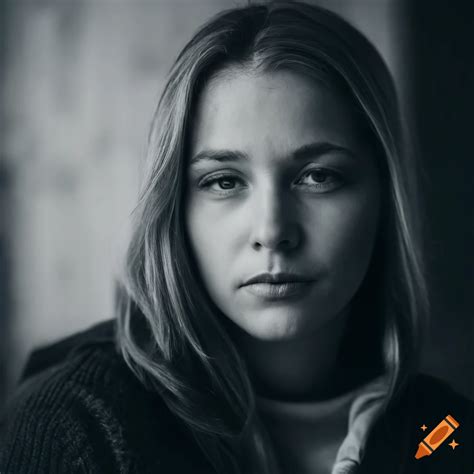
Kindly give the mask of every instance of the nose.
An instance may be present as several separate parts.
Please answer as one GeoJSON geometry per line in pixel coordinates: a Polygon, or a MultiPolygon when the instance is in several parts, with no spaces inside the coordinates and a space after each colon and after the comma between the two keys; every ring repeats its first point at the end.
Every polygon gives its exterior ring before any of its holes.
{"type": "Polygon", "coordinates": [[[256,195],[252,204],[253,208],[253,223],[250,234],[250,243],[255,250],[260,250],[264,248],[271,250],[289,251],[294,249],[300,245],[302,234],[297,221],[297,215],[296,211],[291,204],[291,197],[280,191],[275,187],[274,187],[256,195]]]}

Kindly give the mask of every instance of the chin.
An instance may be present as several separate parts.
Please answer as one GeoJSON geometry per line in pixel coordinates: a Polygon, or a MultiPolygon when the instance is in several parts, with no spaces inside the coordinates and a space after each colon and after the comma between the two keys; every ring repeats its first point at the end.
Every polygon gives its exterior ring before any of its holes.
{"type": "Polygon", "coordinates": [[[302,319],[294,315],[278,315],[274,310],[272,315],[251,315],[251,320],[247,320],[245,327],[241,326],[248,334],[263,341],[271,341],[275,342],[280,341],[288,341],[300,337],[306,333],[307,335],[302,319]]]}

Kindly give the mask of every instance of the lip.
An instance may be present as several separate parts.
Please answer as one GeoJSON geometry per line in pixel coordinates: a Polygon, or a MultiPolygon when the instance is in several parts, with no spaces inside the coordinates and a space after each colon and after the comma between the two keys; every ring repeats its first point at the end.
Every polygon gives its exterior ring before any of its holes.
{"type": "Polygon", "coordinates": [[[303,295],[310,287],[315,280],[304,275],[289,273],[278,273],[274,274],[268,273],[261,273],[250,278],[240,286],[255,296],[268,299],[279,299],[303,295]]]}
{"type": "Polygon", "coordinates": [[[266,273],[261,273],[254,276],[245,281],[241,286],[245,286],[253,284],[264,283],[269,283],[274,284],[283,283],[308,282],[314,280],[307,276],[300,274],[284,272],[275,273],[271,273],[265,272],[266,273]]]}
{"type": "Polygon", "coordinates": [[[246,290],[256,296],[271,299],[279,299],[291,297],[300,296],[308,290],[312,282],[308,281],[302,282],[271,283],[255,283],[242,287],[246,290]]]}

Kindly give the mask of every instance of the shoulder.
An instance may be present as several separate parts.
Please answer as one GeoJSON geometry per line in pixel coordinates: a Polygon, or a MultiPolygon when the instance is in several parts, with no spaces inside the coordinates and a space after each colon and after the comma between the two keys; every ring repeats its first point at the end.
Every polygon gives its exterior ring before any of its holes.
{"type": "Polygon", "coordinates": [[[73,409],[77,403],[85,404],[93,398],[102,398],[113,399],[117,390],[132,389],[141,386],[126,366],[115,345],[113,320],[99,324],[89,329],[32,352],[23,371],[18,388],[8,406],[19,409],[28,409],[34,401],[34,407],[43,406],[43,410],[59,408],[73,409]]]}
{"type": "Polygon", "coordinates": [[[115,347],[113,321],[109,321],[34,352],[26,366],[20,386],[4,412],[0,424],[0,472],[23,472],[35,466],[33,472],[146,472],[144,463],[148,463],[148,467],[165,461],[158,455],[168,442],[165,438],[166,432],[180,438],[178,422],[173,418],[160,397],[146,389],[127,366],[115,347]],[[158,443],[152,451],[151,446],[152,440],[158,443]],[[160,452],[155,451],[158,444],[160,452]]]}
{"type": "Polygon", "coordinates": [[[114,346],[115,336],[115,320],[107,320],[50,344],[36,349],[31,353],[27,361],[21,377],[21,382],[32,377],[51,368],[68,365],[76,360],[76,353],[84,351],[94,348],[100,348],[104,350],[104,355],[107,351],[110,353],[114,346]]]}
{"type": "Polygon", "coordinates": [[[53,469],[52,465],[60,465],[62,470],[67,463],[73,473],[86,462],[80,453],[83,452],[86,459],[90,450],[84,431],[84,426],[88,424],[95,432],[92,413],[98,409],[104,390],[117,362],[112,339],[99,341],[95,329],[73,335],[49,346],[35,350],[30,356],[21,378],[19,386],[2,413],[0,428],[1,443],[0,458],[0,468],[8,472],[23,472],[27,463],[32,465],[34,472],[46,472],[53,469]]]}

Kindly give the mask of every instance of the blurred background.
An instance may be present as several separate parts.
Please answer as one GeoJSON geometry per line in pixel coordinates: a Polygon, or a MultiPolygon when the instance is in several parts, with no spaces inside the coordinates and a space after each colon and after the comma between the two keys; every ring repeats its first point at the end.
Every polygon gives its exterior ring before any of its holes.
{"type": "MultiPolygon", "coordinates": [[[[130,214],[136,202],[148,126],[167,73],[177,53],[201,23],[219,10],[248,2],[241,0],[108,0],[0,1],[0,95],[1,99],[0,166],[0,407],[12,390],[30,350],[112,316],[113,283],[130,231],[130,214]]],[[[395,77],[425,168],[425,209],[429,232],[426,240],[433,293],[433,323],[424,360],[424,370],[448,381],[459,391],[474,399],[473,250],[473,164],[470,142],[474,88],[472,45],[474,24],[467,5],[417,1],[373,0],[327,0],[315,2],[339,13],[364,32],[384,56],[395,77]]]]}

